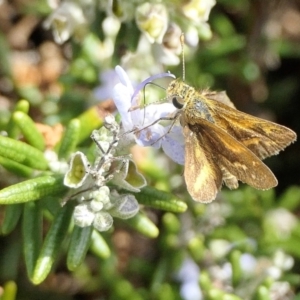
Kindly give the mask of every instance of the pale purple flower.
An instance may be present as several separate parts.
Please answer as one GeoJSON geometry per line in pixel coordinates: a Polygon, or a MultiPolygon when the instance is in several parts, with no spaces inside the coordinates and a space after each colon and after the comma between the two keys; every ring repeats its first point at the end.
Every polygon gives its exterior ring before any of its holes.
{"type": "Polygon", "coordinates": [[[244,274],[248,275],[246,276],[253,275],[257,266],[257,259],[251,254],[247,253],[243,253],[240,258],[240,266],[244,274]]]}
{"type": "Polygon", "coordinates": [[[113,92],[112,91],[114,87],[119,81],[118,77],[116,73],[112,68],[101,73],[99,77],[101,84],[101,85],[94,89],[94,95],[97,99],[101,100],[105,100],[112,97],[113,96],[113,92]]]}
{"type": "Polygon", "coordinates": [[[199,283],[200,270],[197,264],[190,258],[186,258],[183,262],[179,271],[176,276],[179,281],[181,281],[180,293],[183,300],[199,300],[203,299],[203,297],[202,292],[200,288],[199,283]]]}
{"type": "Polygon", "coordinates": [[[177,109],[170,103],[152,104],[142,108],[139,107],[137,100],[138,96],[138,92],[144,88],[146,84],[158,78],[167,77],[175,78],[173,74],[167,73],[159,74],[151,77],[144,81],[135,89],[133,87],[125,71],[118,65],[115,69],[120,81],[114,88],[113,98],[122,119],[122,125],[125,132],[133,132],[136,143],[142,146],[152,146],[156,148],[162,147],[164,151],[171,159],[180,164],[184,164],[184,140],[181,126],[176,125],[170,130],[171,125],[165,126],[153,122],[165,117],[172,117],[177,109]]]}

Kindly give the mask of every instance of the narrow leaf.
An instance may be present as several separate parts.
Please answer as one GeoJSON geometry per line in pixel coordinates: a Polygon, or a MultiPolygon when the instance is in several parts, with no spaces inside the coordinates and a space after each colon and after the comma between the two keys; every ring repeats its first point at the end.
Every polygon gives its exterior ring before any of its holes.
{"type": "Polygon", "coordinates": [[[16,204],[14,205],[10,205],[5,207],[5,213],[3,222],[1,226],[1,233],[4,235],[6,235],[10,233],[16,226],[20,218],[22,211],[23,207],[24,206],[20,204],[16,204]]]}
{"type": "Polygon", "coordinates": [[[42,151],[45,149],[45,145],[44,138],[40,131],[37,128],[34,122],[26,113],[20,111],[16,111],[18,112],[13,113],[13,119],[18,126],[20,130],[23,134],[27,142],[33,147],[42,151]]]}
{"type": "Polygon", "coordinates": [[[150,238],[155,238],[158,236],[159,232],[159,230],[153,222],[145,215],[141,213],[138,213],[137,215],[130,219],[126,220],[126,224],[127,223],[136,230],[146,236],[150,238]]]}
{"type": "Polygon", "coordinates": [[[61,175],[47,175],[27,180],[10,186],[1,190],[0,191],[0,204],[13,204],[27,202],[37,200],[46,196],[59,194],[64,192],[67,188],[62,184],[63,179],[61,175]]]}
{"type": "Polygon", "coordinates": [[[68,251],[67,259],[67,263],[68,269],[72,271],[74,270],[82,263],[85,258],[87,252],[91,243],[91,238],[93,230],[93,226],[84,227],[74,226],[72,233],[68,251]]]}
{"type": "Polygon", "coordinates": [[[33,174],[34,170],[34,169],[31,168],[17,162],[8,158],[6,158],[2,156],[0,156],[0,165],[1,165],[7,170],[17,175],[24,177],[29,177],[33,174]]]}
{"type": "MultiPolygon", "coordinates": [[[[8,136],[12,138],[17,138],[19,134],[20,130],[18,126],[13,119],[13,112],[12,114],[8,124],[7,129],[8,136]]],[[[26,114],[28,113],[29,109],[29,102],[26,100],[21,100],[16,103],[16,104],[13,111],[14,112],[20,111],[26,114]]]]}
{"type": "Polygon", "coordinates": [[[48,167],[48,162],[44,156],[43,152],[23,142],[19,141],[6,137],[0,136],[0,156],[2,156],[15,161],[19,163],[35,169],[42,170],[46,170],[48,167]]]}
{"type": "Polygon", "coordinates": [[[106,258],[110,257],[111,253],[110,249],[106,242],[100,233],[96,230],[95,229],[92,233],[92,237],[91,250],[96,256],[106,259],[106,258]]]}
{"type": "Polygon", "coordinates": [[[23,252],[28,276],[30,278],[32,277],[34,268],[36,263],[41,246],[42,242],[42,213],[38,203],[34,202],[29,202],[25,204],[22,223],[23,248],[23,252]]]}
{"type": "Polygon", "coordinates": [[[74,153],[79,140],[80,131],[81,125],[80,127],[80,122],[78,119],[75,119],[71,120],[66,129],[62,139],[58,154],[59,158],[68,158],[73,151],[74,153]]]}
{"type": "Polygon", "coordinates": [[[55,217],[47,234],[40,253],[35,267],[33,273],[31,280],[34,284],[39,284],[44,281],[50,272],[53,265],[59,252],[60,247],[66,234],[67,233],[71,218],[73,209],[73,206],[68,203],[58,213],[55,217]]]}
{"type": "Polygon", "coordinates": [[[158,190],[152,187],[147,186],[147,187],[142,188],[140,192],[134,194],[139,203],[144,205],[163,210],[170,211],[168,212],[180,213],[185,212],[187,208],[187,204],[184,202],[180,200],[170,193],[164,191],[158,190]]]}

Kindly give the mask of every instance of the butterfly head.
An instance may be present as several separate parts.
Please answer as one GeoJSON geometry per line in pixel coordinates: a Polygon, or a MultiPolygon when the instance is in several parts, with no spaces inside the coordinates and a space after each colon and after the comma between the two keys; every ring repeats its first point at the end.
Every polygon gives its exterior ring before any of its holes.
{"type": "Polygon", "coordinates": [[[191,87],[179,79],[175,79],[177,80],[173,80],[169,85],[167,89],[167,98],[172,101],[173,104],[176,108],[181,109],[183,108],[185,104],[185,100],[188,93],[191,87]]]}

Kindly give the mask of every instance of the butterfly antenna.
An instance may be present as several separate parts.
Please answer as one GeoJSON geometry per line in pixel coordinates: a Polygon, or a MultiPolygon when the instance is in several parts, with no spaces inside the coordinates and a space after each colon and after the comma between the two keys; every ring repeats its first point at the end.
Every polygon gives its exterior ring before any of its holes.
{"type": "Polygon", "coordinates": [[[180,39],[182,51],[182,70],[183,68],[182,73],[183,73],[182,76],[182,80],[185,81],[185,64],[184,49],[184,33],[181,33],[180,39]]]}

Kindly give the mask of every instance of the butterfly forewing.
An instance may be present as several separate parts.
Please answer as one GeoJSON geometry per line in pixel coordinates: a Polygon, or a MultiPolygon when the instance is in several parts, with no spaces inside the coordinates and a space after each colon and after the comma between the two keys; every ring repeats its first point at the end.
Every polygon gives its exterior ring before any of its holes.
{"type": "Polygon", "coordinates": [[[207,105],[213,117],[216,126],[220,127],[237,140],[239,141],[254,153],[261,159],[277,154],[291,143],[296,140],[296,134],[291,130],[285,127],[272,122],[255,117],[239,111],[215,100],[206,99],[207,105]]]}

